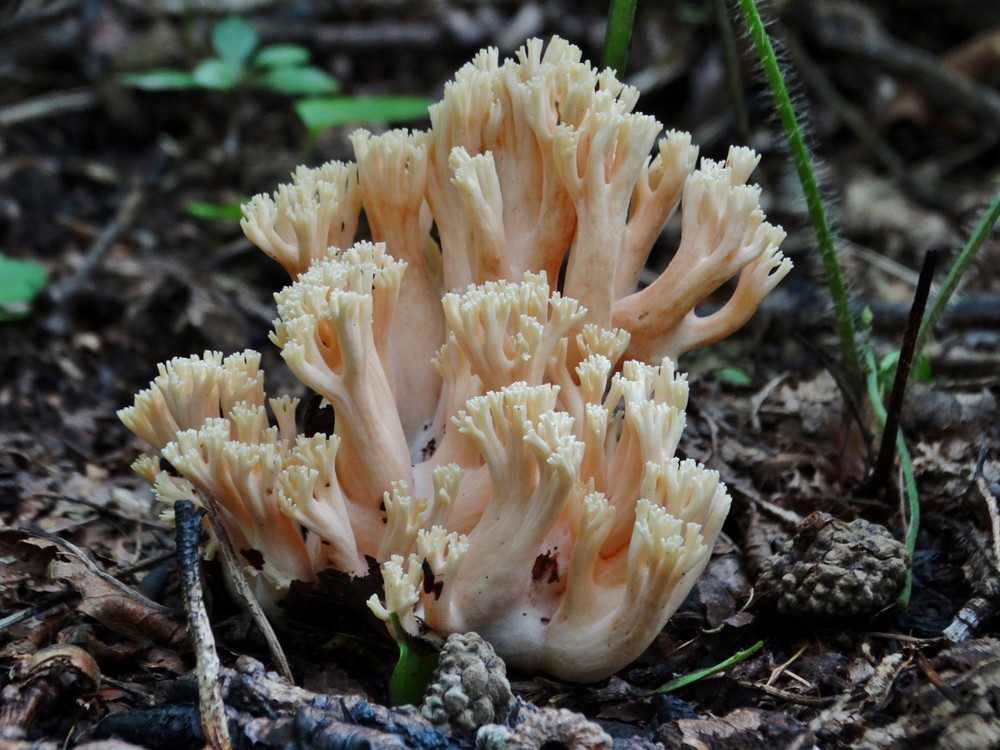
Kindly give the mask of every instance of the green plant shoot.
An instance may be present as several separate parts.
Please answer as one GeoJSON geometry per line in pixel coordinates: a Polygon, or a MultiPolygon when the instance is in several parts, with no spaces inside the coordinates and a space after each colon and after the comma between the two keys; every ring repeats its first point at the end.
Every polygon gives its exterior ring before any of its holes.
{"type": "Polygon", "coordinates": [[[438,662],[439,654],[414,640],[403,627],[396,613],[392,613],[390,617],[399,650],[399,658],[391,676],[389,688],[391,703],[396,706],[405,705],[419,705],[423,699],[438,662]]]}
{"type": "MultiPolygon", "coordinates": [[[[887,399],[892,387],[899,361],[900,349],[893,349],[884,355],[877,365],[877,380],[879,392],[883,400],[887,399]]],[[[925,383],[931,380],[931,366],[929,358],[925,354],[920,354],[915,359],[910,376],[918,382],[925,383]]]]}
{"type": "Polygon", "coordinates": [[[252,25],[239,17],[229,17],[218,22],[212,27],[211,40],[215,56],[201,60],[191,72],[172,69],[161,69],[125,75],[121,80],[127,85],[146,90],[173,90],[196,89],[228,91],[243,87],[270,91],[289,96],[310,96],[335,93],[340,89],[337,81],[320,68],[309,64],[311,55],[307,48],[292,44],[269,45],[258,49],[259,39],[252,25]]]}
{"type": "Polygon", "coordinates": [[[919,356],[927,339],[946,308],[962,277],[1000,217],[1000,191],[998,191],[978,222],[975,229],[947,275],[938,293],[924,317],[918,335],[915,350],[919,356]]]}

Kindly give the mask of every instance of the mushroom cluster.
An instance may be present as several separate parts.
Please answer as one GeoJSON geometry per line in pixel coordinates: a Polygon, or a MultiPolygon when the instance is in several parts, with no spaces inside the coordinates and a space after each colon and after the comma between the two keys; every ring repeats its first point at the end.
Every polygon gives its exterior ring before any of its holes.
{"type": "Polygon", "coordinates": [[[546,46],[533,39],[502,65],[492,48],[461,69],[431,112],[429,132],[354,133],[355,162],[300,169],[272,196],[257,196],[243,209],[245,234],[287,270],[293,282],[276,295],[278,314],[271,337],[294,374],[333,408],[333,434],[304,435],[296,428],[296,399],[265,397],[259,354],[249,351],[227,357],[217,353],[172,360],[120,417],[156,450],[136,463],[164,502],[200,495],[217,504],[259,599],[273,610],[293,580],[309,581],[326,568],[364,576],[369,555],[381,563],[385,596],[369,603],[377,614],[422,635],[478,631],[509,664],[583,682],[607,676],[643,652],[702,572],[729,508],[729,498],[716,473],[675,455],[685,421],[688,385],[673,363],[680,354],[723,337],[740,327],[792,266],[777,250],[784,232],[764,222],[758,187],[745,184],[759,158],[750,149],[732,148],[726,162],[701,161],[687,134],[666,132],[654,118],[633,112],[637,91],[582,61],[579,49],[556,37],[546,46]],[[681,242],[665,272],[640,291],[638,278],[656,239],[680,204],[681,242]],[[730,300],[710,315],[696,315],[695,306],[736,277],[730,300]],[[355,241],[363,210],[374,241],[355,241]]]}

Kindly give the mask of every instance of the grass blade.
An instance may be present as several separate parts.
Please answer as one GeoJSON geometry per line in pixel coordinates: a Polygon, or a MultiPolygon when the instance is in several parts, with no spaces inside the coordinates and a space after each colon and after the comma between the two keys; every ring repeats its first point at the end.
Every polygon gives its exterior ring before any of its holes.
{"type": "Polygon", "coordinates": [[[602,61],[602,68],[612,68],[619,79],[623,80],[628,56],[637,0],[611,0],[609,4],[608,19],[602,61]]]}

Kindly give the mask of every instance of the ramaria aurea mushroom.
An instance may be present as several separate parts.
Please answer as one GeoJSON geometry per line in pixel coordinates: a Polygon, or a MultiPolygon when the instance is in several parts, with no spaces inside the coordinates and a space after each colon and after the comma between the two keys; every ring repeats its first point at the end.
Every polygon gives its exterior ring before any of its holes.
{"type": "Polygon", "coordinates": [[[729,507],[729,497],[715,472],[675,456],[685,419],[688,386],[673,364],[679,355],[737,330],[792,267],[778,249],[784,232],[764,222],[757,187],[745,184],[759,157],[747,148],[732,148],[726,162],[701,161],[687,134],[667,132],[652,117],[632,112],[638,92],[582,61],[580,50],[557,37],[546,46],[533,39],[502,65],[495,49],[482,51],[449,82],[425,132],[354,133],[355,163],[301,169],[271,197],[257,195],[244,209],[243,231],[293,277],[279,295],[272,339],[295,375],[334,409],[334,435],[304,436],[295,429],[295,399],[265,399],[258,354],[217,355],[172,360],[120,418],[156,450],[136,464],[165,502],[199,491],[218,504],[260,599],[273,610],[293,580],[309,581],[326,568],[363,576],[368,555],[381,562],[385,596],[369,604],[387,622],[394,613],[409,631],[436,635],[477,630],[513,665],[583,682],[607,676],[641,654],[683,599],[706,564],[729,507]],[[639,275],[663,226],[680,205],[682,236],[673,260],[654,282],[638,291],[639,275]],[[710,315],[697,315],[696,305],[736,277],[730,300],[710,315]],[[362,210],[374,242],[355,240],[362,210]]]}

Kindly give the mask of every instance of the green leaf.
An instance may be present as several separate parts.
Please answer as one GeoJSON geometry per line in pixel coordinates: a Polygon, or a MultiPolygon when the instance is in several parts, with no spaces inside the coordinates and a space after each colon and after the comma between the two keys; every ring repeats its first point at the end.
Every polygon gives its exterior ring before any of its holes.
{"type": "Polygon", "coordinates": [[[877,376],[879,386],[879,390],[884,396],[890,390],[894,381],[900,355],[900,350],[894,349],[883,356],[878,365],[877,376]]]}
{"type": "Polygon", "coordinates": [[[254,66],[272,69],[276,68],[297,67],[306,65],[310,58],[310,51],[304,46],[293,44],[278,44],[267,46],[258,51],[253,60],[254,66]]]}
{"type": "Polygon", "coordinates": [[[238,69],[242,68],[249,57],[258,44],[258,38],[255,30],[247,21],[235,16],[218,21],[213,27],[211,35],[213,47],[220,58],[226,61],[238,69]]]}
{"type": "Polygon", "coordinates": [[[714,374],[717,380],[728,385],[740,387],[744,387],[751,384],[752,380],[745,370],[734,366],[728,366],[716,370],[714,374]]]}
{"type": "MultiPolygon", "coordinates": [[[[887,398],[892,389],[898,367],[900,350],[895,349],[888,352],[878,363],[877,374],[877,380],[879,391],[883,396],[887,398]]],[[[927,383],[932,378],[930,359],[926,355],[922,354],[916,358],[911,370],[910,376],[918,382],[927,383]]]]}
{"type": "Polygon", "coordinates": [[[168,69],[162,69],[122,75],[119,80],[125,85],[149,91],[190,89],[196,87],[194,77],[189,73],[184,71],[168,69]]]}
{"type": "Polygon", "coordinates": [[[195,84],[202,88],[220,90],[226,90],[234,88],[238,83],[242,74],[242,69],[228,61],[217,58],[211,58],[203,61],[194,69],[192,76],[195,84]]]}
{"type": "Polygon", "coordinates": [[[242,204],[249,200],[245,198],[223,203],[217,203],[194,201],[187,204],[186,209],[191,216],[204,219],[218,219],[239,221],[242,217],[242,204]]]}
{"type": "Polygon", "coordinates": [[[47,281],[47,269],[37,262],[17,260],[0,255],[0,322],[6,322],[25,318],[30,314],[32,301],[45,286],[47,281]]]}
{"type": "Polygon", "coordinates": [[[399,658],[392,674],[389,687],[390,699],[394,706],[409,705],[420,705],[433,676],[439,657],[438,651],[429,650],[410,637],[402,626],[397,614],[393,613],[391,619],[394,631],[397,635],[397,642],[399,649],[399,658]]]}
{"type": "Polygon", "coordinates": [[[255,80],[255,86],[284,94],[296,96],[301,95],[311,95],[335,93],[339,88],[337,81],[324,71],[316,67],[309,66],[305,67],[285,67],[268,70],[255,80]]]}
{"type": "Polygon", "coordinates": [[[738,652],[716,665],[685,675],[676,678],[666,683],[652,692],[658,693],[668,693],[698,681],[717,672],[744,661],[763,647],[763,641],[759,641],[747,649],[738,652]]]}
{"type": "Polygon", "coordinates": [[[358,122],[380,122],[391,123],[408,121],[427,117],[427,110],[432,100],[419,97],[386,96],[384,97],[353,97],[306,99],[295,103],[295,109],[300,118],[311,133],[316,133],[335,126],[358,122]]]}

